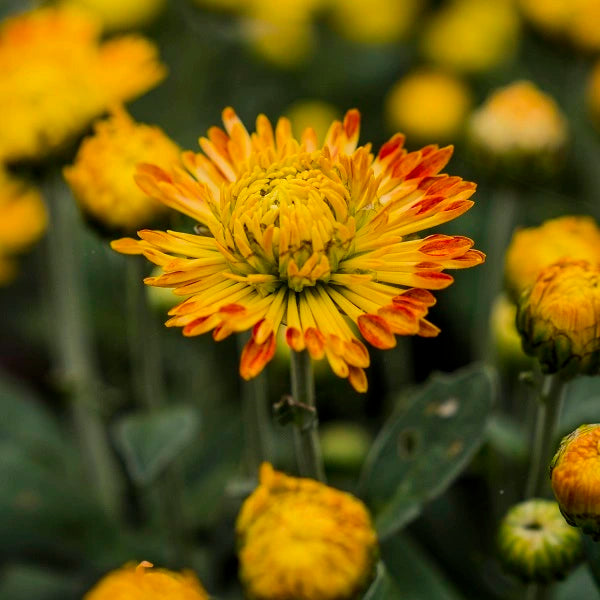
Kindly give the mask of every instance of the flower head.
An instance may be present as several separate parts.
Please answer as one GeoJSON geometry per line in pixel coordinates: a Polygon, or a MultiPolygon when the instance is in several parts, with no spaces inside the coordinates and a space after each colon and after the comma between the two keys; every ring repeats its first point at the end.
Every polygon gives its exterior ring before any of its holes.
{"type": "Polygon", "coordinates": [[[244,503],[237,519],[236,529],[239,545],[240,575],[249,597],[260,600],[350,600],[356,597],[368,584],[373,575],[378,552],[376,534],[372,526],[370,517],[362,502],[350,495],[313,480],[286,476],[265,463],[261,466],[259,486],[244,503]]]}
{"type": "Polygon", "coordinates": [[[158,61],[156,48],[142,37],[127,36],[100,43],[100,28],[96,22],[83,14],[64,9],[43,8],[8,19],[0,26],[0,113],[3,119],[0,131],[0,157],[8,162],[40,159],[63,148],[81,134],[91,121],[115,102],[130,100],[154,86],[164,77],[164,69],[158,61]]]}
{"type": "Polygon", "coordinates": [[[430,146],[409,154],[403,147],[403,136],[397,134],[373,157],[368,146],[357,148],[360,114],[354,110],[332,125],[321,148],[312,129],[305,129],[299,142],[293,138],[289,121],[282,117],[274,131],[266,117],[258,116],[256,133],[250,135],[230,107],[223,114],[226,132],[214,126],[200,143],[205,154],[184,153],[183,161],[187,170],[173,169],[170,173],[152,165],[141,165],[136,181],[147,194],[196,219],[211,235],[140,230],[141,241],[126,239],[112,243],[119,252],[144,255],[164,269],[162,277],[146,279],[147,284],[173,288],[176,294],[192,296],[171,311],[168,326],[182,326],[184,335],[192,336],[211,331],[217,341],[232,333],[252,329],[252,336],[242,353],[240,373],[246,379],[256,376],[274,355],[277,329],[285,322],[287,343],[295,352],[307,349],[314,360],[326,357],[335,374],[348,379],[357,390],[366,391],[365,369],[369,364],[369,353],[355,334],[354,325],[368,342],[381,350],[395,346],[395,335],[436,336],[439,330],[424,318],[435,300],[428,290],[445,288],[454,281],[443,269],[472,267],[484,261],[482,253],[472,249],[473,242],[466,237],[435,234],[419,240],[415,233],[451,220],[471,208],[475,185],[440,173],[453,149],[430,146]]]}
{"type": "Polygon", "coordinates": [[[569,524],[581,528],[584,533],[592,535],[596,539],[600,539],[600,424],[595,424],[581,426],[570,434],[564,437],[550,467],[550,474],[553,491],[565,518],[569,524]]]}
{"type": "Polygon", "coordinates": [[[501,524],[498,537],[498,545],[501,560],[506,569],[525,581],[548,582],[563,578],[582,559],[583,549],[579,532],[565,522],[556,502],[542,499],[531,499],[514,506],[508,511],[501,524]]]}
{"type": "Polygon", "coordinates": [[[180,600],[208,600],[208,596],[195,575],[191,571],[175,572],[164,569],[152,569],[153,565],[146,561],[142,561],[137,567],[133,564],[129,564],[108,574],[90,591],[84,596],[84,600],[162,600],[169,598],[180,600]]]}
{"type": "Polygon", "coordinates": [[[564,216],[544,222],[541,226],[519,229],[514,233],[505,257],[505,283],[512,297],[516,300],[525,289],[534,283],[542,269],[564,258],[588,261],[594,263],[600,259],[600,230],[591,217],[575,216],[564,216]]]}
{"type": "Polygon", "coordinates": [[[96,18],[100,19],[105,30],[122,30],[138,28],[150,24],[165,8],[166,0],[61,0],[61,5],[87,11],[96,18]]]}
{"type": "Polygon", "coordinates": [[[534,168],[542,173],[554,171],[566,145],[568,137],[567,121],[553,99],[539,90],[529,81],[517,81],[492,93],[483,106],[472,114],[469,131],[471,141],[477,150],[484,155],[493,166],[497,165],[516,168],[521,165],[522,170],[534,168]]]}
{"type": "Polygon", "coordinates": [[[180,150],[158,127],[135,123],[122,107],[114,108],[110,118],[96,123],[93,136],[85,139],[80,147],[74,165],[64,168],[64,174],[81,208],[91,219],[110,231],[129,232],[152,224],[166,212],[165,205],[145,195],[134,182],[135,166],[138,162],[153,162],[163,167],[178,163],[180,150]]]}
{"type": "Polygon", "coordinates": [[[592,375],[600,373],[600,267],[584,261],[563,260],[543,269],[532,287],[524,292],[518,303],[517,326],[522,338],[523,348],[526,353],[538,359],[544,373],[559,373],[566,378],[572,377],[579,373],[592,375]]]}
{"type": "Polygon", "coordinates": [[[512,57],[518,44],[519,32],[519,17],[511,2],[506,0],[453,0],[434,14],[430,21],[426,26],[422,41],[423,52],[429,60],[441,67],[464,73],[474,73],[483,72],[497,67],[512,57]]]}
{"type": "Polygon", "coordinates": [[[396,83],[389,93],[386,101],[388,121],[392,127],[406,132],[409,136],[425,141],[436,139],[450,140],[458,136],[465,122],[471,103],[471,93],[467,86],[458,78],[450,74],[434,70],[423,70],[411,74],[396,83]]]}

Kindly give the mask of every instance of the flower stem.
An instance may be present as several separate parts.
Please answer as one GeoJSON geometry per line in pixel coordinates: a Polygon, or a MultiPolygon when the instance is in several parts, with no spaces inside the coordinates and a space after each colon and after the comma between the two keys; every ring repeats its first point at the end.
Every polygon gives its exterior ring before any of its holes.
{"type": "Polygon", "coordinates": [[[542,493],[547,477],[548,466],[551,459],[556,432],[566,385],[559,375],[545,375],[541,383],[536,414],[532,455],[525,493],[526,498],[538,497],[542,493]]]}
{"type": "Polygon", "coordinates": [[[300,352],[291,351],[291,379],[293,400],[298,409],[294,421],[294,438],[299,471],[302,476],[310,477],[320,481],[325,481],[325,476],[318,434],[318,419],[316,411],[314,381],[311,359],[307,351],[304,350],[300,352]]]}
{"type": "Polygon", "coordinates": [[[43,180],[44,192],[49,205],[50,221],[47,238],[49,263],[48,267],[50,294],[53,305],[53,344],[59,376],[70,397],[70,407],[89,482],[107,515],[117,519],[121,513],[121,482],[116,460],[110,447],[97,399],[101,387],[92,350],[89,319],[85,309],[84,296],[85,289],[80,261],[82,241],[80,220],[76,206],[66,187],[59,168],[48,167],[43,180]]]}

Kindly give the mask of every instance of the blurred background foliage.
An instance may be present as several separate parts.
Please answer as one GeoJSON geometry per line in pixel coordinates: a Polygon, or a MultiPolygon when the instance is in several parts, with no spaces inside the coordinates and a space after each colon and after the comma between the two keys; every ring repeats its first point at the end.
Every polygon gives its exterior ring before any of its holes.
{"type": "MultiPolygon", "coordinates": [[[[272,119],[287,113],[299,129],[306,123],[327,123],[350,107],[359,107],[363,117],[361,141],[371,141],[375,150],[397,130],[406,130],[411,150],[430,142],[453,143],[456,151],[447,171],[478,183],[475,208],[457,221],[444,226],[444,233],[469,235],[489,257],[485,266],[456,274],[456,284],[440,294],[431,316],[443,333],[436,339],[407,338],[385,353],[373,350],[369,393],[360,396],[326,370],[317,370],[317,397],[330,484],[362,493],[378,513],[377,524],[387,534],[381,552],[388,573],[377,581],[370,597],[438,600],[523,598],[523,587],[501,572],[493,551],[497,523],[508,507],[521,498],[528,455],[527,423],[531,416],[527,386],[517,383],[518,370],[528,367],[503,342],[512,318],[488,327],[493,301],[502,286],[503,255],[512,229],[564,214],[600,215],[600,138],[588,106],[588,86],[599,45],[580,23],[568,30],[555,15],[540,28],[535,2],[492,0],[321,0],[268,1],[166,0],[164,9],[143,31],[157,43],[170,74],[164,83],[131,105],[131,113],[138,121],[157,124],[183,148],[197,149],[197,137],[219,121],[222,108],[232,105],[248,126],[261,111],[272,119]],[[568,145],[563,154],[564,168],[545,178],[489,170],[464,137],[468,116],[495,89],[521,79],[528,79],[553,98],[568,120],[568,145]],[[490,368],[476,367],[422,384],[434,371],[453,372],[475,362],[496,366],[499,377],[490,368]],[[438,405],[435,424],[423,418],[423,406],[438,405]],[[366,462],[359,489],[357,483],[369,447],[390,415],[366,462]],[[390,501],[401,481],[409,482],[390,501]],[[435,80],[418,80],[430,72],[435,80]]],[[[87,296],[102,381],[96,391],[118,463],[127,509],[119,522],[106,517],[86,480],[49,350],[52,314],[45,288],[48,278],[44,240],[22,259],[15,281],[0,291],[0,482],[0,599],[78,599],[103,573],[134,558],[176,568],[193,567],[211,593],[220,598],[239,598],[233,523],[242,498],[253,487],[253,466],[245,455],[241,398],[249,393],[237,375],[237,346],[233,338],[217,344],[205,337],[184,339],[178,331],[163,328],[165,298],[150,298],[156,310],[146,325],[162,351],[170,407],[149,416],[142,411],[131,382],[126,313],[125,259],[110,250],[107,241],[80,224],[87,296]],[[187,533],[183,548],[173,541],[173,528],[184,528],[187,533]],[[165,494],[180,507],[161,515],[165,494]]],[[[560,433],[587,421],[597,421],[600,382],[584,377],[571,386],[560,433]]],[[[556,588],[556,600],[599,597],[586,565],[556,588]]],[[[288,358],[282,352],[261,377],[272,403],[289,391],[288,358]]],[[[295,471],[290,430],[273,424],[270,449],[277,467],[295,471]]],[[[23,0],[0,0],[0,18],[25,8],[23,0]]]]}

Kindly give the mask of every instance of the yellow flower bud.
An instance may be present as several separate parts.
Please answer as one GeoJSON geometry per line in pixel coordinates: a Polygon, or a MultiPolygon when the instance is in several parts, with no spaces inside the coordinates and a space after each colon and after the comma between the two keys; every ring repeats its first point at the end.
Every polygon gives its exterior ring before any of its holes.
{"type": "Polygon", "coordinates": [[[550,467],[550,474],[553,491],[565,518],[569,524],[581,528],[583,532],[592,536],[598,541],[600,537],[600,471],[598,467],[600,459],[600,423],[581,426],[570,434],[564,437],[550,467]]]}
{"type": "Polygon", "coordinates": [[[600,370],[600,267],[584,261],[562,260],[542,270],[534,285],[523,293],[519,301],[517,319],[517,326],[522,337],[523,347],[526,353],[537,358],[544,373],[560,373],[563,378],[571,378],[578,374],[598,374],[600,370]]]}
{"type": "Polygon", "coordinates": [[[514,367],[520,370],[524,370],[529,366],[530,368],[531,359],[523,352],[520,335],[516,327],[516,321],[517,309],[516,305],[507,298],[504,294],[500,294],[493,303],[490,318],[490,325],[492,341],[494,352],[497,359],[502,365],[508,368],[514,367]]]}
{"type": "Polygon", "coordinates": [[[101,21],[105,29],[110,31],[131,29],[145,26],[152,22],[165,8],[166,0],[63,0],[61,4],[86,11],[101,21]]]}
{"type": "Polygon", "coordinates": [[[561,579],[581,560],[583,552],[580,533],[566,523],[556,502],[542,499],[532,499],[513,506],[508,512],[501,523],[498,536],[498,545],[500,558],[506,570],[527,582],[550,582],[557,579],[561,579]]]}
{"type": "Polygon", "coordinates": [[[505,257],[505,283],[510,294],[516,300],[523,291],[534,283],[542,269],[563,258],[570,258],[576,260],[586,260],[595,264],[600,258],[600,230],[591,217],[573,216],[565,216],[544,222],[541,226],[519,229],[514,233],[505,257]]]}
{"type": "Polygon", "coordinates": [[[84,600],[162,600],[169,598],[180,600],[208,600],[208,596],[195,575],[191,571],[175,572],[164,569],[150,569],[154,565],[144,560],[137,567],[133,564],[129,564],[108,574],[90,591],[84,596],[84,600]]]}
{"type": "Polygon", "coordinates": [[[73,166],[64,168],[64,174],[81,208],[90,219],[111,232],[131,232],[151,225],[165,214],[165,206],[146,195],[136,184],[134,177],[137,164],[150,162],[164,167],[179,162],[179,148],[157,127],[135,123],[123,108],[116,108],[108,119],[96,123],[94,135],[85,139],[81,145],[73,166]]]}
{"type": "Polygon", "coordinates": [[[341,470],[350,470],[359,469],[366,457],[371,444],[371,437],[365,427],[356,423],[340,421],[323,425],[320,429],[321,444],[324,463],[329,468],[341,470]]]}
{"type": "Polygon", "coordinates": [[[433,70],[423,70],[411,74],[396,83],[387,95],[386,104],[387,119],[392,130],[402,131],[411,139],[426,142],[435,140],[452,141],[460,134],[472,102],[471,93],[466,84],[453,75],[433,70]]]}
{"type": "Polygon", "coordinates": [[[249,597],[258,600],[350,600],[356,598],[372,579],[377,556],[377,538],[365,506],[353,496],[309,479],[291,477],[273,470],[272,466],[266,463],[261,466],[259,486],[244,503],[237,520],[236,530],[239,542],[240,576],[249,597]]]}
{"type": "Polygon", "coordinates": [[[314,130],[320,143],[324,141],[332,121],[339,119],[339,112],[336,107],[326,102],[318,100],[300,100],[291,105],[287,110],[285,116],[290,119],[293,133],[299,140],[304,130],[310,127],[314,130]]]}
{"type": "Polygon", "coordinates": [[[568,139],[567,122],[555,101],[548,95],[540,91],[533,83],[526,81],[517,81],[492,93],[481,108],[474,112],[469,122],[469,136],[471,144],[479,156],[493,168],[520,173],[539,175],[548,175],[554,173],[560,165],[560,161],[568,139]]]}
{"type": "Polygon", "coordinates": [[[453,0],[436,12],[426,27],[422,41],[422,50],[426,57],[439,66],[463,73],[477,73],[486,71],[497,67],[511,58],[517,47],[520,30],[518,14],[509,0],[453,0]]]}

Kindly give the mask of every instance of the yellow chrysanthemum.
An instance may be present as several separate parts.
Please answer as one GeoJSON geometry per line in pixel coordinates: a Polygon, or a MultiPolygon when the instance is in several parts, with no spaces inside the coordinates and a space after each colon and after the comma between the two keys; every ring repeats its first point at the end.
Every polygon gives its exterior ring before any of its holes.
{"type": "Polygon", "coordinates": [[[559,373],[565,380],[579,374],[596,375],[600,373],[600,267],[584,261],[571,260],[560,261],[543,269],[532,287],[523,293],[518,303],[517,326],[522,338],[523,348],[526,353],[537,358],[544,373],[559,373]]]}
{"type": "Polygon", "coordinates": [[[105,30],[122,30],[142,27],[152,22],[162,11],[166,5],[166,0],[62,0],[61,5],[87,11],[97,18],[101,20],[105,30]]]}
{"type": "Polygon", "coordinates": [[[464,82],[450,74],[432,70],[423,70],[408,75],[393,86],[386,99],[387,119],[393,129],[405,131],[407,135],[424,141],[439,140],[450,140],[457,137],[463,126],[472,102],[470,90],[464,82]]]}
{"type": "Polygon", "coordinates": [[[256,600],[353,600],[366,587],[372,577],[377,556],[377,538],[365,506],[355,497],[310,479],[290,477],[276,471],[268,464],[263,464],[260,473],[260,485],[243,504],[236,525],[239,546],[240,576],[249,598],[256,600]]]}
{"type": "Polygon", "coordinates": [[[0,112],[3,121],[0,130],[0,158],[10,161],[38,159],[58,150],[82,133],[91,121],[114,103],[131,99],[157,84],[165,75],[164,69],[158,61],[156,48],[148,40],[135,36],[116,38],[101,44],[99,39],[100,29],[97,23],[84,15],[70,10],[45,8],[7,19],[0,30],[0,112]]]}
{"type": "Polygon", "coordinates": [[[84,596],[84,600],[163,600],[167,599],[188,600],[208,600],[208,596],[197,578],[191,571],[175,572],[164,569],[151,569],[154,565],[144,560],[137,567],[133,564],[129,564],[108,574],[90,591],[84,596]]]}
{"type": "Polygon", "coordinates": [[[565,216],[547,221],[538,227],[519,229],[514,233],[505,257],[505,281],[507,287],[515,301],[523,291],[534,283],[542,269],[564,258],[596,262],[600,261],[600,231],[592,217],[565,216]]]}
{"type": "Polygon", "coordinates": [[[240,373],[246,379],[256,376],[274,355],[277,329],[285,322],[287,344],[295,351],[306,349],[315,360],[326,357],[336,375],[349,379],[356,390],[365,391],[367,386],[364,370],[369,364],[369,353],[347,321],[353,322],[366,340],[377,348],[391,348],[396,344],[395,335],[436,336],[439,330],[424,318],[435,300],[428,290],[445,288],[454,281],[443,269],[472,267],[485,259],[467,237],[436,234],[419,240],[413,234],[456,218],[471,207],[475,184],[439,173],[450,157],[453,149],[430,146],[409,154],[403,147],[404,137],[397,133],[374,157],[369,146],[357,147],[361,115],[354,109],[332,124],[321,148],[312,129],[305,129],[300,142],[293,138],[289,119],[280,119],[274,132],[266,116],[258,116],[256,133],[250,134],[230,107],[222,113],[226,132],[214,126],[200,142],[205,154],[183,153],[185,169],[167,172],[155,166],[141,166],[136,180],[145,192],[200,222],[211,235],[198,235],[146,230],[139,232],[142,241],[125,239],[112,243],[122,253],[142,254],[163,268],[163,276],[146,279],[146,284],[174,288],[175,294],[192,295],[172,310],[167,326],[181,326],[185,336],[198,335],[212,330],[215,341],[251,328],[252,336],[242,353],[240,373]]]}
{"type": "Polygon", "coordinates": [[[517,306],[503,294],[500,294],[495,300],[492,306],[490,317],[490,328],[494,353],[499,362],[506,367],[516,367],[524,371],[529,364],[530,367],[531,359],[525,355],[522,348],[520,336],[516,327],[517,306]]]}
{"type": "Polygon", "coordinates": [[[405,35],[413,25],[423,5],[423,0],[331,0],[330,5],[334,25],[341,34],[353,41],[366,44],[382,44],[396,41],[405,35]]]}
{"type": "Polygon", "coordinates": [[[600,424],[588,424],[581,426],[562,439],[559,449],[553,459],[550,470],[553,491],[558,502],[562,513],[569,524],[581,528],[584,533],[591,535],[596,539],[600,539],[600,424]]]}
{"type": "Polygon", "coordinates": [[[315,132],[320,144],[323,142],[332,121],[338,118],[340,114],[336,107],[326,102],[318,100],[300,100],[291,105],[286,112],[286,117],[291,121],[292,133],[296,138],[300,137],[302,133],[306,128],[311,127],[315,132]]]}
{"type": "Polygon", "coordinates": [[[547,34],[564,38],[583,50],[596,51],[600,49],[600,30],[597,25],[600,20],[600,0],[520,0],[520,5],[524,14],[534,25],[547,34]]]}
{"type": "Polygon", "coordinates": [[[122,107],[114,108],[111,117],[96,124],[94,135],[84,140],[80,147],[74,165],[64,169],[64,174],[81,208],[91,219],[110,231],[130,232],[152,224],[165,213],[167,207],[143,193],[134,180],[136,164],[140,162],[152,162],[164,168],[178,163],[180,150],[159,128],[134,122],[122,107]]]}
{"type": "Polygon", "coordinates": [[[510,0],[454,0],[434,14],[425,29],[422,40],[422,49],[425,56],[439,66],[463,73],[475,73],[482,72],[495,68],[510,59],[515,53],[520,33],[519,18],[510,0]]]}

